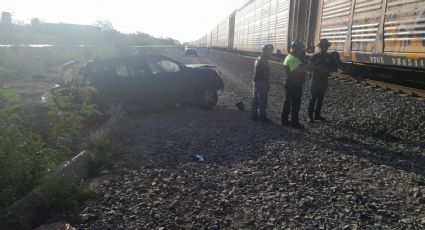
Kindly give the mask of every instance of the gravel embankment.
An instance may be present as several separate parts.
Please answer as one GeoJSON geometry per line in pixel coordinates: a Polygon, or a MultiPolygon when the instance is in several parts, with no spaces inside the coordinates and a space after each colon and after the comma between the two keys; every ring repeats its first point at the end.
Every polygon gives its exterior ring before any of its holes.
{"type": "MultiPolygon", "coordinates": [[[[409,97],[403,97],[340,81],[331,81],[330,88],[325,104],[324,114],[330,121],[306,125],[306,129],[301,131],[282,127],[278,124],[282,102],[281,70],[277,64],[272,65],[272,88],[270,92],[269,115],[276,123],[266,124],[250,121],[248,111],[239,112],[233,104],[241,100],[248,106],[251,98],[253,59],[212,51],[208,54],[202,51],[200,58],[175,57],[185,63],[210,63],[218,65],[225,76],[226,89],[222,94],[217,108],[211,111],[183,108],[126,116],[118,123],[117,128],[122,137],[121,145],[127,149],[122,161],[131,169],[104,184],[98,189],[104,196],[86,202],[72,217],[71,225],[79,229],[285,229],[289,228],[324,229],[358,229],[373,228],[396,229],[420,229],[425,227],[425,101],[409,97]],[[192,162],[191,157],[196,154],[204,156],[206,162],[192,162]]],[[[304,96],[301,118],[306,122],[306,106],[309,94],[307,90],[304,96]]]]}

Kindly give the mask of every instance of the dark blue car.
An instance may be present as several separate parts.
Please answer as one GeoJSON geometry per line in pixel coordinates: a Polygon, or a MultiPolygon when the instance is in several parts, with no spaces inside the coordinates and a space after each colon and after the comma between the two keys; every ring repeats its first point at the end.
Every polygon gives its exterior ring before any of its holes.
{"type": "Polygon", "coordinates": [[[79,70],[84,82],[90,83],[97,90],[92,96],[93,101],[101,106],[107,106],[108,104],[117,103],[123,105],[137,105],[143,107],[148,107],[162,105],[171,105],[186,102],[194,102],[195,105],[207,109],[211,109],[217,104],[218,98],[218,90],[224,90],[224,85],[221,74],[215,66],[202,64],[190,65],[184,65],[174,60],[162,55],[138,55],[131,56],[92,61],[88,63],[79,70]]]}

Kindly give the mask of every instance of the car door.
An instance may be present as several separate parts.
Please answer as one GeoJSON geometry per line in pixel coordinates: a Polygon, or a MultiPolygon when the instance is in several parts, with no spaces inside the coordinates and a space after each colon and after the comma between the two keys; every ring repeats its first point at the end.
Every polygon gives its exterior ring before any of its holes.
{"type": "Polygon", "coordinates": [[[147,58],[147,62],[152,74],[154,83],[154,88],[157,103],[166,104],[172,103],[179,102],[185,99],[189,93],[187,86],[189,79],[188,79],[183,65],[173,60],[166,57],[160,56],[151,56],[147,58]]]}
{"type": "Polygon", "coordinates": [[[125,100],[133,105],[144,106],[149,106],[153,104],[154,93],[153,85],[153,81],[152,76],[144,58],[137,57],[127,60],[124,65],[120,66],[121,70],[117,68],[118,75],[127,78],[122,83],[122,91],[125,96],[125,100]]]}
{"type": "Polygon", "coordinates": [[[96,89],[96,93],[93,95],[93,99],[98,105],[105,106],[111,103],[117,103],[116,84],[117,84],[116,79],[117,81],[115,69],[113,65],[106,61],[98,61],[100,62],[91,63],[86,72],[85,71],[86,78],[85,76],[85,81],[96,89]]]}

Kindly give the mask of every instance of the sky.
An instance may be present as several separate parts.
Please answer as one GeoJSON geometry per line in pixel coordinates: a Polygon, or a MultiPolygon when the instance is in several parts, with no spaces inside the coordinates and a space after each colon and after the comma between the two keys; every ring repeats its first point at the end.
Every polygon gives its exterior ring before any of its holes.
{"type": "Polygon", "coordinates": [[[91,25],[95,24],[98,20],[111,22],[114,28],[124,33],[144,32],[156,37],[170,37],[178,40],[182,42],[195,40],[199,38],[210,30],[227,16],[247,2],[249,0],[122,0],[116,1],[94,0],[21,0],[0,0],[0,11],[6,11],[12,13],[13,20],[17,20],[29,23],[32,18],[38,18],[43,22],[59,22],[77,24],[91,25]]]}

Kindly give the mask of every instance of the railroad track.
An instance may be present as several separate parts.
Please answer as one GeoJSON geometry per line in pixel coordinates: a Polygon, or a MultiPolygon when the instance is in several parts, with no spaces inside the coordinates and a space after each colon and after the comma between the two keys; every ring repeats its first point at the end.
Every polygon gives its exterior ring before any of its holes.
{"type": "Polygon", "coordinates": [[[384,90],[389,91],[395,92],[400,94],[409,95],[422,98],[425,98],[425,90],[394,84],[376,80],[368,79],[356,78],[352,76],[341,73],[335,73],[331,75],[332,79],[348,81],[365,84],[376,88],[380,88],[384,90]]]}
{"type": "MultiPolygon", "coordinates": [[[[425,90],[395,84],[376,80],[368,79],[361,76],[359,77],[348,75],[340,72],[335,73],[331,74],[330,78],[350,82],[368,85],[376,88],[380,88],[384,90],[393,92],[405,95],[409,95],[421,98],[425,98],[425,90]]],[[[228,52],[228,53],[235,55],[241,56],[252,59],[258,59],[256,57],[241,53],[228,52]]],[[[272,59],[268,62],[276,64],[282,64],[282,62],[275,59],[272,59]]],[[[220,51],[222,52],[226,52],[228,51],[220,51]]]]}

